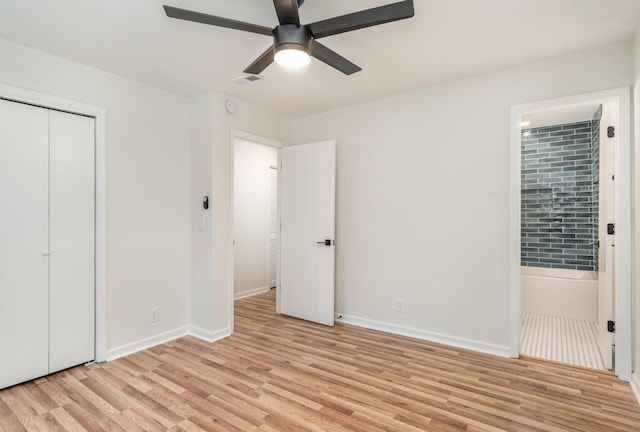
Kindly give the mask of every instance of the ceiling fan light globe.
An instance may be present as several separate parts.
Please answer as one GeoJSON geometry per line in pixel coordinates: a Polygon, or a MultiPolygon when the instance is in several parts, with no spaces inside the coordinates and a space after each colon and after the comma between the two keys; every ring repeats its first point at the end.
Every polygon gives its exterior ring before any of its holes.
{"type": "Polygon", "coordinates": [[[301,68],[308,65],[310,62],[310,58],[309,54],[301,50],[293,48],[288,48],[279,50],[274,54],[275,62],[284,67],[289,68],[301,68]]]}

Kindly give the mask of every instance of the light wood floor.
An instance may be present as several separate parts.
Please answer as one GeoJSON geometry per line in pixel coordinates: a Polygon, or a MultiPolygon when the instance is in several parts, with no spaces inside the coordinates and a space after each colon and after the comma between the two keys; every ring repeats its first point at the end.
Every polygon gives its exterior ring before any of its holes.
{"type": "Polygon", "coordinates": [[[236,332],[232,337],[210,345],[189,336],[109,363],[76,368],[0,391],[0,431],[165,431],[470,431],[640,431],[640,409],[627,385],[606,372],[578,368],[532,359],[505,359],[340,324],[330,328],[275,315],[273,292],[236,302],[236,332]]]}

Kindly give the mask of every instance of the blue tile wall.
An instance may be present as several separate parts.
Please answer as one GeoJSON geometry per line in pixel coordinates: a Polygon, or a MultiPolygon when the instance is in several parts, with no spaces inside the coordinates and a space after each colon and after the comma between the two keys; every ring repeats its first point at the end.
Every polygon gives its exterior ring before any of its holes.
{"type": "Polygon", "coordinates": [[[598,206],[599,202],[599,164],[600,142],[600,122],[602,115],[602,106],[599,106],[591,122],[591,132],[592,136],[591,147],[592,190],[593,214],[593,224],[592,228],[594,235],[594,270],[598,271],[598,260],[599,248],[598,244],[599,236],[599,210],[598,206]]]}
{"type": "Polygon", "coordinates": [[[521,265],[528,266],[597,271],[597,249],[594,245],[598,235],[598,208],[599,122],[599,118],[594,120],[539,128],[522,130],[521,178],[521,265]]]}

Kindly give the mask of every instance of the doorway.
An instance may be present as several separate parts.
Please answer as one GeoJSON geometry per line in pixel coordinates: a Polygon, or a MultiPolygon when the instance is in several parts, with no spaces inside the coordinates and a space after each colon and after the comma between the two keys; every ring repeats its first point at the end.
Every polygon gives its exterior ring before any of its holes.
{"type": "MultiPolygon", "coordinates": [[[[234,215],[240,207],[235,205],[237,184],[241,183],[234,173],[241,170],[236,163],[236,144],[245,141],[277,149],[278,160],[276,190],[277,213],[273,219],[276,223],[269,236],[269,247],[273,248],[273,232],[276,236],[276,288],[272,300],[276,314],[283,314],[327,325],[333,325],[335,316],[334,298],[335,252],[335,198],[336,144],[333,140],[283,147],[279,143],[242,133],[232,131],[231,150],[231,177],[230,181],[231,211],[230,249],[232,258],[230,267],[231,273],[229,287],[230,299],[234,299],[235,282],[234,275],[240,275],[236,263],[236,229],[234,225],[240,221],[234,215]]],[[[232,330],[234,326],[234,300],[229,304],[232,330]]],[[[267,291],[263,288],[256,291],[267,291]]],[[[259,244],[257,248],[264,249],[259,244]]]]}
{"type": "Polygon", "coordinates": [[[610,285],[606,286],[604,279],[606,255],[613,253],[599,227],[599,222],[613,221],[611,214],[600,218],[614,194],[607,186],[613,183],[606,161],[613,146],[606,134],[607,125],[615,126],[615,116],[608,115],[615,109],[615,101],[604,104],[587,104],[558,109],[526,113],[522,115],[521,156],[521,281],[522,305],[521,354],[556,361],[603,370],[611,367],[611,338],[600,337],[598,330],[607,326],[599,326],[613,304],[610,285]],[[598,274],[603,275],[601,287],[598,274]]]}
{"type": "Polygon", "coordinates": [[[278,174],[279,144],[263,138],[235,132],[232,138],[232,187],[233,279],[233,300],[237,300],[271,292],[271,295],[277,296],[279,249],[278,174]]]}
{"type": "Polygon", "coordinates": [[[615,223],[617,228],[630,226],[629,89],[614,90],[516,106],[512,107],[511,198],[511,249],[512,321],[514,328],[512,335],[512,356],[529,355],[590,367],[614,370],[621,379],[630,379],[630,235],[617,238],[606,231],[607,224],[615,223]],[[616,333],[607,332],[608,322],[616,322],[616,333]]]}

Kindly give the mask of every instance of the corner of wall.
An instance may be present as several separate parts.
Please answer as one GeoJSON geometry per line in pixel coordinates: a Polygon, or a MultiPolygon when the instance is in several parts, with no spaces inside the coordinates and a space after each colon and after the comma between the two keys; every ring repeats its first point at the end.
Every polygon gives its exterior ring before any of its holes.
{"type": "Polygon", "coordinates": [[[637,83],[640,75],[640,25],[636,30],[632,41],[633,61],[634,69],[633,74],[634,72],[634,79],[637,83]]]}
{"type": "Polygon", "coordinates": [[[633,63],[634,67],[633,76],[633,102],[632,111],[633,115],[632,124],[632,142],[634,166],[634,206],[632,210],[634,221],[632,228],[634,239],[634,246],[632,250],[634,262],[633,286],[636,288],[633,291],[633,314],[632,318],[634,322],[632,340],[633,347],[632,380],[631,384],[637,399],[640,403],[640,275],[637,270],[640,265],[640,207],[636,203],[640,202],[640,81],[640,25],[636,30],[632,46],[633,63]]]}
{"type": "Polygon", "coordinates": [[[631,383],[630,381],[631,388],[635,397],[639,404],[640,404],[640,374],[636,373],[633,373],[632,376],[631,383]]]}
{"type": "Polygon", "coordinates": [[[191,279],[190,302],[190,334],[211,341],[227,336],[233,331],[233,290],[229,288],[232,283],[232,248],[230,244],[231,233],[230,188],[231,159],[230,150],[232,131],[237,130],[289,144],[292,131],[292,120],[287,117],[235,98],[211,90],[191,99],[192,118],[191,167],[191,279]],[[238,107],[236,113],[232,114],[225,111],[225,103],[229,99],[238,107]],[[202,201],[204,195],[209,196],[209,210],[203,210],[202,201]]]}
{"type": "Polygon", "coordinates": [[[231,331],[230,326],[216,331],[208,331],[193,325],[189,328],[188,334],[192,336],[207,342],[212,343],[223,339],[231,336],[231,331]]]}

